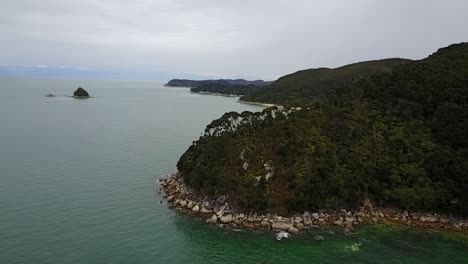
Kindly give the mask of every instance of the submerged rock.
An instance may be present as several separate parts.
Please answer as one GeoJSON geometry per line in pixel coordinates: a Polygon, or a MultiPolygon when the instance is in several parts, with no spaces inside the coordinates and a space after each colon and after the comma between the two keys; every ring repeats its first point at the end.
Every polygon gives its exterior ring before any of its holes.
{"type": "Polygon", "coordinates": [[[283,238],[289,238],[290,236],[290,234],[286,232],[282,231],[278,233],[277,232],[276,238],[277,240],[281,240],[283,238]]]}
{"type": "Polygon", "coordinates": [[[90,97],[87,91],[85,90],[81,87],[80,87],[73,93],[74,97],[78,97],[83,98],[90,97]]]}

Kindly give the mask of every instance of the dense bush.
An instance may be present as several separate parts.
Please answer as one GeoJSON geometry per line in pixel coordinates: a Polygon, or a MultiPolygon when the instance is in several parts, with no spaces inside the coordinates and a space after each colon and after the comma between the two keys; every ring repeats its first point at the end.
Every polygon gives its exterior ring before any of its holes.
{"type": "Polygon", "coordinates": [[[466,215],[468,208],[468,44],[457,44],[440,50],[426,59],[398,66],[391,71],[380,72],[350,84],[344,84],[329,92],[323,102],[303,101],[300,108],[285,109],[279,108],[269,108],[260,113],[228,113],[208,126],[205,134],[186,151],[178,162],[178,168],[187,184],[200,191],[210,194],[229,194],[232,203],[243,208],[276,212],[312,210],[322,208],[355,207],[368,198],[381,205],[411,209],[443,211],[466,215]],[[271,179],[266,179],[266,164],[273,169],[271,179]]]}

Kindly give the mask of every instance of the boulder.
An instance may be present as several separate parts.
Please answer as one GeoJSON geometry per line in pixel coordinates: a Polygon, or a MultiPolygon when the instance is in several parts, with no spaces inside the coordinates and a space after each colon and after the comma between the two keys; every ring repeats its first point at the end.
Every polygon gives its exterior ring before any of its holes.
{"type": "Polygon", "coordinates": [[[212,211],[207,209],[204,207],[202,207],[200,211],[202,213],[211,213],[212,211]]]}
{"type": "Polygon", "coordinates": [[[198,203],[197,205],[195,205],[192,209],[193,212],[199,212],[200,210],[198,203]]]}
{"type": "Polygon", "coordinates": [[[323,226],[327,225],[326,220],[323,218],[319,218],[318,221],[318,225],[323,226]]]}
{"type": "Polygon", "coordinates": [[[300,223],[296,223],[294,226],[298,229],[300,230],[304,229],[304,224],[300,223]]]}
{"type": "Polygon", "coordinates": [[[291,224],[286,223],[282,222],[273,222],[272,227],[272,229],[277,230],[282,230],[286,231],[290,228],[294,226],[291,224]]]}
{"type": "Polygon", "coordinates": [[[290,234],[291,233],[295,234],[299,233],[299,229],[296,228],[292,226],[287,230],[290,234]]]}
{"type": "Polygon", "coordinates": [[[216,224],[218,219],[216,215],[213,215],[212,217],[206,220],[206,223],[211,224],[216,224]]]}
{"type": "Polygon", "coordinates": [[[81,87],[79,87],[74,93],[73,95],[76,97],[89,97],[89,96],[88,92],[81,87]]]}
{"type": "Polygon", "coordinates": [[[228,223],[232,222],[233,218],[232,214],[227,214],[229,215],[222,216],[220,219],[221,222],[224,223],[228,223]]]}
{"type": "Polygon", "coordinates": [[[174,198],[174,196],[168,196],[167,199],[168,202],[171,202],[174,198]]]}
{"type": "Polygon", "coordinates": [[[190,209],[194,206],[193,202],[191,201],[189,201],[188,205],[187,203],[187,208],[190,209]]]}
{"type": "Polygon", "coordinates": [[[184,200],[183,200],[179,202],[180,206],[185,207],[187,204],[188,203],[184,200]]]}
{"type": "Polygon", "coordinates": [[[320,217],[321,216],[317,213],[313,213],[312,215],[313,219],[318,220],[320,217]]]}
{"type": "Polygon", "coordinates": [[[343,227],[343,221],[341,220],[337,220],[332,223],[334,224],[341,227],[342,225],[343,227]]]}
{"type": "Polygon", "coordinates": [[[216,213],[219,219],[220,218],[224,215],[224,212],[225,211],[221,210],[216,213]]]}
{"type": "Polygon", "coordinates": [[[434,223],[438,221],[438,218],[434,216],[421,216],[420,219],[421,222],[425,222],[434,223]]]}

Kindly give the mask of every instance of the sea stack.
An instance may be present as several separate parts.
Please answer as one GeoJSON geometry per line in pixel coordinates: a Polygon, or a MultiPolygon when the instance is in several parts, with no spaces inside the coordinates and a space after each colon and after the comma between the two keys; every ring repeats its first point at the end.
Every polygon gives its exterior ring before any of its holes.
{"type": "Polygon", "coordinates": [[[81,87],[80,87],[73,93],[74,97],[83,98],[85,98],[90,97],[87,91],[85,90],[81,87]]]}

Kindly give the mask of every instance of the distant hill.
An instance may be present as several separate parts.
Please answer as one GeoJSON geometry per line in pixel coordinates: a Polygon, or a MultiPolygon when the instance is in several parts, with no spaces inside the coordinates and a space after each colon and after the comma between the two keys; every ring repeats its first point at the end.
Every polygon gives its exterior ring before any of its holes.
{"type": "Polygon", "coordinates": [[[266,89],[268,88],[266,87],[260,87],[252,84],[246,85],[227,85],[216,83],[208,83],[210,84],[199,85],[201,86],[190,88],[191,92],[200,93],[207,93],[225,95],[235,95],[239,96],[244,95],[261,90],[266,89]]]}
{"type": "Polygon", "coordinates": [[[173,87],[198,87],[204,85],[218,85],[222,86],[237,85],[254,85],[258,87],[264,87],[270,85],[272,82],[267,81],[259,80],[250,81],[242,79],[230,79],[208,80],[198,80],[176,79],[171,79],[166,85],[166,86],[173,87]]]}
{"type": "Polygon", "coordinates": [[[303,70],[282,77],[270,85],[269,89],[257,90],[241,98],[242,101],[269,103],[284,105],[299,105],[305,102],[315,101],[324,97],[329,90],[351,84],[361,79],[366,78],[379,71],[389,72],[394,67],[398,65],[410,62],[412,60],[397,58],[378,60],[360,62],[333,69],[327,68],[322,68],[303,70]]]}

